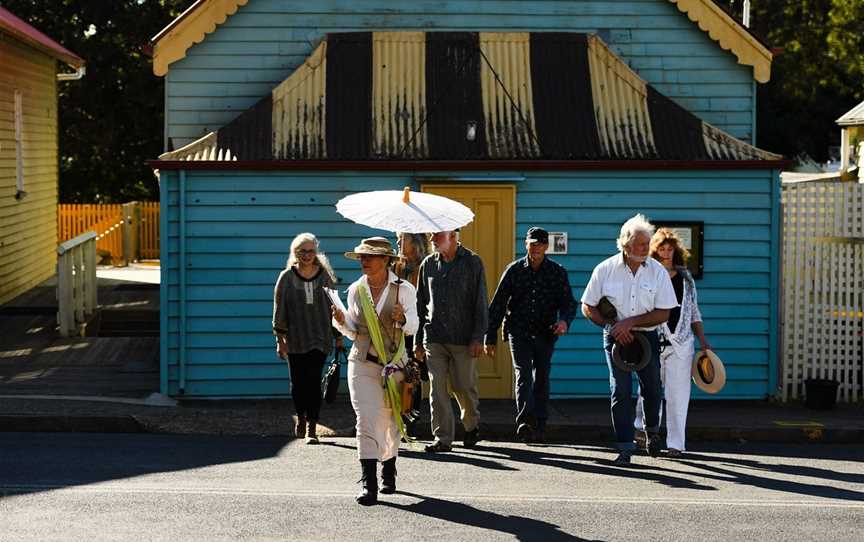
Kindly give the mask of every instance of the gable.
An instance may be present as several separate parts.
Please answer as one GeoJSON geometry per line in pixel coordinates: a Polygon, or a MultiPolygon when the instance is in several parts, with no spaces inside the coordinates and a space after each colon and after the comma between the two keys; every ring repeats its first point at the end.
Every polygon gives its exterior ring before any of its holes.
{"type": "Polygon", "coordinates": [[[711,0],[667,0],[674,4],[694,22],[725,50],[729,50],[736,56],[739,64],[753,66],[753,78],[760,83],[767,83],[770,79],[770,71],[773,54],[763,45],[742,25],[711,0]]]}
{"type": "MultiPolygon", "coordinates": [[[[574,33],[479,32],[360,32],[329,34],[298,69],[245,112],[206,138],[206,156],[224,155],[243,160],[770,160],[780,158],[743,142],[706,123],[645,82],[597,36],[574,33]]],[[[161,158],[185,159],[190,149],[180,149],[161,158]]],[[[196,153],[202,150],[201,140],[193,144],[196,153]]]]}
{"type": "MultiPolygon", "coordinates": [[[[159,76],[166,75],[171,64],[185,57],[189,48],[203,40],[212,33],[242,6],[246,5],[249,0],[197,0],[194,4],[152,39],[154,64],[154,73],[159,76]]],[[[664,0],[672,3],[723,49],[731,51],[740,64],[753,67],[753,78],[762,84],[770,80],[771,52],[755,38],[742,25],[720,8],[711,0],[664,0]]]]}
{"type": "Polygon", "coordinates": [[[191,6],[155,36],[151,41],[153,45],[153,65],[154,75],[163,76],[167,74],[170,64],[184,58],[188,49],[195,44],[203,41],[207,35],[212,33],[242,6],[247,4],[249,0],[196,0],[191,6]]]}

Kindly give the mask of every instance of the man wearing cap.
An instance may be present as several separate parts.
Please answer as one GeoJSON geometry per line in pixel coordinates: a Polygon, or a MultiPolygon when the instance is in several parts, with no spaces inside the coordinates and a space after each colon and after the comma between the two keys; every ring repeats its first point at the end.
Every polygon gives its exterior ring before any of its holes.
{"type": "Polygon", "coordinates": [[[660,405],[662,396],[660,374],[660,349],[657,327],[668,319],[670,310],[678,305],[669,274],[659,262],[649,256],[649,243],[655,229],[642,214],[637,214],[622,225],[617,242],[619,253],[605,260],[595,267],[581,300],[583,315],[603,329],[604,349],[610,377],[612,422],[619,452],[615,462],[618,466],[628,466],[635,448],[633,423],[632,374],[613,359],[613,345],[629,347],[634,341],[637,334],[641,334],[650,351],[650,357],[642,368],[635,370],[644,400],[644,417],[650,454],[655,457],[663,447],[659,437],[660,405]],[[603,298],[609,301],[617,313],[616,320],[603,315],[597,307],[603,298]]]}
{"type": "Polygon", "coordinates": [[[479,440],[479,397],[476,359],[482,351],[482,340],[487,327],[487,298],[484,267],[481,258],[458,243],[457,231],[436,232],[431,239],[435,252],[424,259],[420,266],[417,291],[417,306],[420,326],[415,339],[415,357],[426,360],[430,378],[430,404],[432,431],[435,441],[426,447],[426,452],[450,452],[455,432],[455,422],[448,389],[449,382],[461,410],[461,419],[465,432],[463,446],[473,448],[479,440]]]}
{"type": "Polygon", "coordinates": [[[549,378],[553,349],[557,338],[566,333],[576,313],[576,304],[572,294],[566,269],[545,256],[549,243],[549,233],[541,227],[531,227],[527,232],[525,242],[527,255],[509,264],[502,275],[489,308],[489,326],[485,336],[485,354],[494,357],[499,327],[504,320],[504,338],[509,341],[516,382],[516,436],[524,442],[545,442],[545,427],[548,416],[549,378]]]}

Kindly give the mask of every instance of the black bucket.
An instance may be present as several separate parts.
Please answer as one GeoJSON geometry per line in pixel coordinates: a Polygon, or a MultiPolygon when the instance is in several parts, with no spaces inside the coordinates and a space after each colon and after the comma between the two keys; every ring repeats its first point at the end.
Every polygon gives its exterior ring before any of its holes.
{"type": "Polygon", "coordinates": [[[833,409],[836,403],[839,385],[838,381],[826,379],[807,379],[805,382],[805,406],[812,409],[825,410],[833,409]]]}

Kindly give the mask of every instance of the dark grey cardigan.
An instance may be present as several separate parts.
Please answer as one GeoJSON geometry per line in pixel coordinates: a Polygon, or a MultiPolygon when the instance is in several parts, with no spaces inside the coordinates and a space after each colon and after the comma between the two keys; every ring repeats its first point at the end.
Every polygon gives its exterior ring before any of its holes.
{"type": "Polygon", "coordinates": [[[330,302],[323,288],[333,288],[329,274],[322,268],[314,278],[306,279],[300,276],[294,268],[287,268],[280,273],[274,289],[273,315],[272,324],[274,334],[286,337],[288,352],[294,354],[306,353],[312,350],[320,350],[326,355],[331,352],[335,336],[339,335],[331,326],[330,302]]]}

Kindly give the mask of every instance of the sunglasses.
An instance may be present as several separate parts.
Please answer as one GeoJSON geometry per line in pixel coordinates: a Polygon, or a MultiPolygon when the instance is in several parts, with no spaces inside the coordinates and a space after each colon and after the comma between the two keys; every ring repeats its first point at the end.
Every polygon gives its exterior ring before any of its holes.
{"type": "Polygon", "coordinates": [[[313,249],[305,250],[307,249],[299,249],[295,251],[295,254],[299,256],[303,256],[315,254],[317,253],[317,250],[313,249]]]}

